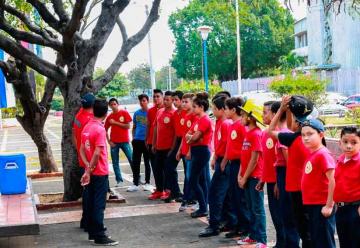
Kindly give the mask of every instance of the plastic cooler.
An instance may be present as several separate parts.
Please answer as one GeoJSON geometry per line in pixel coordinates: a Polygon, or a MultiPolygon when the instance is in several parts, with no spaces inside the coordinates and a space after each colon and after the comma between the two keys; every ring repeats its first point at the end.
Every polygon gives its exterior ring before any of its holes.
{"type": "Polygon", "coordinates": [[[26,160],[24,154],[14,154],[12,155],[0,155],[0,193],[4,195],[17,194],[21,194],[26,192],[27,181],[26,178],[26,160]]]}

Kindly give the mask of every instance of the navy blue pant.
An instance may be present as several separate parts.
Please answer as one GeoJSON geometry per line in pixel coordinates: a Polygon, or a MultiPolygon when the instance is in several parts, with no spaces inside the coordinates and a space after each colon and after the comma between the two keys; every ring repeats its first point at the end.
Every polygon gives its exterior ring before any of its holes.
{"type": "MultiPolygon", "coordinates": [[[[166,162],[165,175],[166,180],[165,183],[165,188],[171,191],[172,198],[173,197],[178,197],[181,193],[180,188],[178,182],[178,178],[177,167],[179,162],[176,158],[176,155],[179,149],[181,142],[182,137],[177,137],[175,147],[171,152],[167,158],[166,162]]],[[[184,159],[182,159],[184,164],[185,163],[184,159]]]]}
{"type": "Polygon", "coordinates": [[[336,214],[336,224],[338,236],[339,238],[340,248],[360,248],[360,217],[358,212],[359,204],[355,205],[351,205],[340,207],[338,207],[336,214]]]}
{"type": "Polygon", "coordinates": [[[229,183],[228,197],[230,201],[229,208],[229,227],[248,234],[249,229],[250,215],[247,203],[246,203],[244,190],[239,187],[237,177],[238,179],[238,175],[240,168],[240,160],[231,160],[227,166],[230,168],[229,183]]]}
{"type": "Polygon", "coordinates": [[[285,235],[285,230],[281,214],[280,199],[276,199],[274,193],[275,183],[267,183],[267,188],[268,200],[269,208],[272,220],[273,223],[276,231],[276,248],[286,248],[285,235]]]}
{"type": "Polygon", "coordinates": [[[300,239],[295,222],[295,219],[291,205],[290,193],[285,190],[286,166],[277,166],[276,168],[277,182],[277,186],[279,190],[280,202],[280,209],[281,217],[283,222],[285,235],[285,246],[283,247],[290,248],[299,248],[300,239]]]}
{"type": "Polygon", "coordinates": [[[324,205],[305,205],[306,209],[309,215],[309,221],[310,226],[309,227],[311,238],[311,248],[334,248],[336,247],[334,235],[335,233],[335,227],[336,223],[335,218],[335,207],[332,214],[330,217],[326,218],[321,214],[321,210],[324,205]]]}
{"type": "Polygon", "coordinates": [[[291,200],[291,204],[293,211],[294,217],[298,232],[302,241],[302,247],[305,248],[310,248],[312,247],[310,231],[309,229],[310,227],[309,213],[308,213],[306,208],[303,204],[301,191],[297,191],[299,192],[290,192],[291,200]]]}
{"type": "Polygon", "coordinates": [[[165,174],[166,163],[168,155],[168,154],[170,150],[158,150],[156,151],[155,160],[155,166],[152,168],[156,170],[153,171],[154,179],[155,177],[156,190],[161,192],[164,191],[165,187],[165,179],[166,181],[165,174]]]}
{"type": "Polygon", "coordinates": [[[228,164],[222,173],[220,166],[223,157],[216,158],[215,166],[215,170],[211,182],[209,190],[209,208],[210,212],[209,225],[214,229],[218,229],[221,221],[222,214],[225,197],[229,187],[229,177],[230,169],[228,164]]]}
{"type": "MultiPolygon", "coordinates": [[[[84,230],[87,230],[88,228],[88,192],[88,186],[84,186],[86,187],[83,187],[82,198],[82,217],[80,223],[80,227],[84,228],[84,230]]],[[[80,171],[81,175],[83,175],[85,171],[86,170],[82,167],[81,166],[80,171]]]]}
{"type": "Polygon", "coordinates": [[[93,236],[96,239],[100,238],[105,236],[104,219],[104,212],[106,205],[106,201],[109,184],[108,180],[108,176],[98,176],[92,175],[88,187],[88,214],[89,212],[88,219],[88,229],[89,235],[93,236]]]}
{"type": "Polygon", "coordinates": [[[150,184],[151,169],[150,166],[149,157],[149,153],[146,147],[145,142],[146,141],[140,140],[132,140],[133,151],[132,162],[133,181],[134,185],[139,186],[140,172],[141,159],[143,155],[144,160],[145,170],[145,183],[150,184]]]}
{"type": "Polygon", "coordinates": [[[196,146],[191,148],[191,157],[192,159],[191,164],[190,187],[194,192],[199,204],[199,213],[203,213],[207,212],[207,202],[208,204],[207,197],[208,191],[207,187],[210,185],[206,182],[208,179],[206,175],[204,178],[204,173],[209,170],[210,152],[208,146],[196,146]],[[202,176],[202,182],[200,182],[202,176]]]}
{"type": "Polygon", "coordinates": [[[253,178],[249,178],[246,185],[245,190],[245,196],[248,207],[250,214],[249,237],[254,240],[260,243],[267,244],[266,227],[266,218],[264,204],[264,191],[258,191],[255,189],[260,179],[253,178]]]}

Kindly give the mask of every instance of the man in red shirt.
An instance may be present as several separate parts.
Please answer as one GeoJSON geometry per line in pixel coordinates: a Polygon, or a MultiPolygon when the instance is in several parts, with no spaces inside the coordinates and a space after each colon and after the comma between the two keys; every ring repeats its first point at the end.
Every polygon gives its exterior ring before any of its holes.
{"type": "MultiPolygon", "coordinates": [[[[78,154],[78,159],[80,167],[80,171],[81,175],[85,172],[85,165],[81,158],[80,154],[81,138],[81,134],[85,126],[93,117],[93,105],[95,100],[95,96],[91,93],[88,93],[81,97],[81,101],[82,107],[76,115],[74,120],[73,127],[73,143],[77,150],[78,154]]],[[[80,228],[87,230],[88,226],[87,225],[88,222],[86,217],[87,213],[88,205],[87,207],[88,192],[87,187],[84,187],[82,195],[82,211],[83,209],[82,217],[80,223],[80,228]]]]}
{"type": "Polygon", "coordinates": [[[155,170],[153,170],[155,181],[156,187],[156,191],[149,196],[150,200],[160,199],[165,199],[169,197],[170,193],[164,191],[165,187],[165,162],[173,145],[175,135],[174,122],[174,114],[175,110],[173,106],[172,92],[166,91],[164,99],[164,108],[160,109],[157,114],[156,119],[154,123],[154,130],[152,146],[152,150],[155,155],[156,161],[155,170]]]}
{"type": "Polygon", "coordinates": [[[148,147],[151,166],[153,173],[154,173],[156,165],[155,156],[155,155],[152,151],[153,142],[154,122],[156,118],[157,113],[159,109],[163,108],[163,92],[159,89],[154,89],[153,92],[153,104],[154,106],[149,109],[147,113],[147,123],[146,138],[145,138],[147,149],[148,147]]]}
{"type": "Polygon", "coordinates": [[[120,109],[117,99],[111,98],[109,101],[109,105],[113,112],[107,117],[105,124],[105,128],[107,132],[107,140],[111,147],[111,155],[113,167],[116,179],[116,187],[120,186],[123,181],[119,164],[119,150],[121,149],[125,154],[128,160],[131,167],[132,167],[132,148],[131,148],[129,135],[130,123],[132,119],[127,110],[120,109]],[[109,138],[108,132],[109,128],[111,128],[109,138]]]}
{"type": "Polygon", "coordinates": [[[104,100],[95,100],[94,105],[94,117],[84,128],[81,137],[81,141],[80,154],[86,168],[81,180],[81,184],[88,187],[88,226],[89,240],[94,240],[96,245],[116,245],[119,243],[111,239],[105,233],[106,228],[104,226],[104,212],[106,205],[106,197],[108,190],[108,176],[109,172],[108,163],[108,157],[106,141],[106,132],[102,122],[105,118],[107,114],[107,102],[104,100]]]}

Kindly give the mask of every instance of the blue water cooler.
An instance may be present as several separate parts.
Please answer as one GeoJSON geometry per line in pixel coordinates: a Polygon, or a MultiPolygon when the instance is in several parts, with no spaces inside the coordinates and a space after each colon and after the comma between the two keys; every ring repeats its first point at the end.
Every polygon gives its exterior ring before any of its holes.
{"type": "Polygon", "coordinates": [[[17,194],[21,194],[26,192],[27,181],[26,176],[26,160],[24,154],[13,154],[11,155],[0,155],[0,193],[4,195],[17,194]]]}

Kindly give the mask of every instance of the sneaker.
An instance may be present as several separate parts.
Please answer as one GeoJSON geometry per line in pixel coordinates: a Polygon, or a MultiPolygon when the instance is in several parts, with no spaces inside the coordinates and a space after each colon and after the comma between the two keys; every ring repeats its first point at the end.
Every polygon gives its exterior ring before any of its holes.
{"type": "Polygon", "coordinates": [[[117,188],[121,187],[123,184],[123,182],[117,182],[114,187],[117,188]]]}
{"type": "Polygon", "coordinates": [[[139,190],[139,186],[133,185],[129,187],[128,186],[127,192],[135,192],[139,190]]]}
{"type": "Polygon", "coordinates": [[[266,248],[269,247],[265,244],[261,243],[257,243],[255,247],[256,248],[266,248]]]}
{"type": "MultiPolygon", "coordinates": [[[[88,236],[88,241],[93,242],[95,241],[95,237],[91,235],[88,236]]],[[[105,236],[110,239],[111,239],[111,236],[105,236]]]]}
{"type": "Polygon", "coordinates": [[[139,181],[139,182],[141,185],[145,185],[146,183],[142,177],[141,175],[139,181]]]}
{"type": "Polygon", "coordinates": [[[201,237],[207,237],[216,236],[220,234],[219,229],[215,229],[211,227],[208,227],[206,228],[202,231],[200,232],[198,236],[201,237]]]}
{"type": "Polygon", "coordinates": [[[148,198],[149,200],[153,200],[160,199],[161,195],[162,197],[163,192],[158,191],[154,191],[148,198]]]}
{"type": "Polygon", "coordinates": [[[119,242],[117,241],[115,241],[106,236],[104,237],[99,239],[95,239],[95,243],[94,244],[98,246],[114,246],[119,244],[119,242]]]}
{"type": "Polygon", "coordinates": [[[155,188],[153,187],[155,186],[151,186],[153,185],[146,183],[148,184],[143,185],[143,189],[144,191],[148,191],[153,192],[155,188]]]}
{"type": "Polygon", "coordinates": [[[170,191],[163,191],[161,196],[160,199],[163,200],[164,200],[170,197],[170,193],[171,195],[170,191]]]}
{"type": "Polygon", "coordinates": [[[246,237],[246,238],[238,240],[237,243],[237,244],[241,245],[245,245],[256,244],[257,242],[249,237],[246,237]]]}
{"type": "Polygon", "coordinates": [[[186,203],[187,202],[182,202],[182,203],[179,209],[179,212],[182,212],[186,210],[188,206],[186,203]]]}
{"type": "Polygon", "coordinates": [[[195,210],[195,211],[199,208],[199,204],[197,202],[195,205],[194,203],[191,207],[191,210],[195,210]]]}

